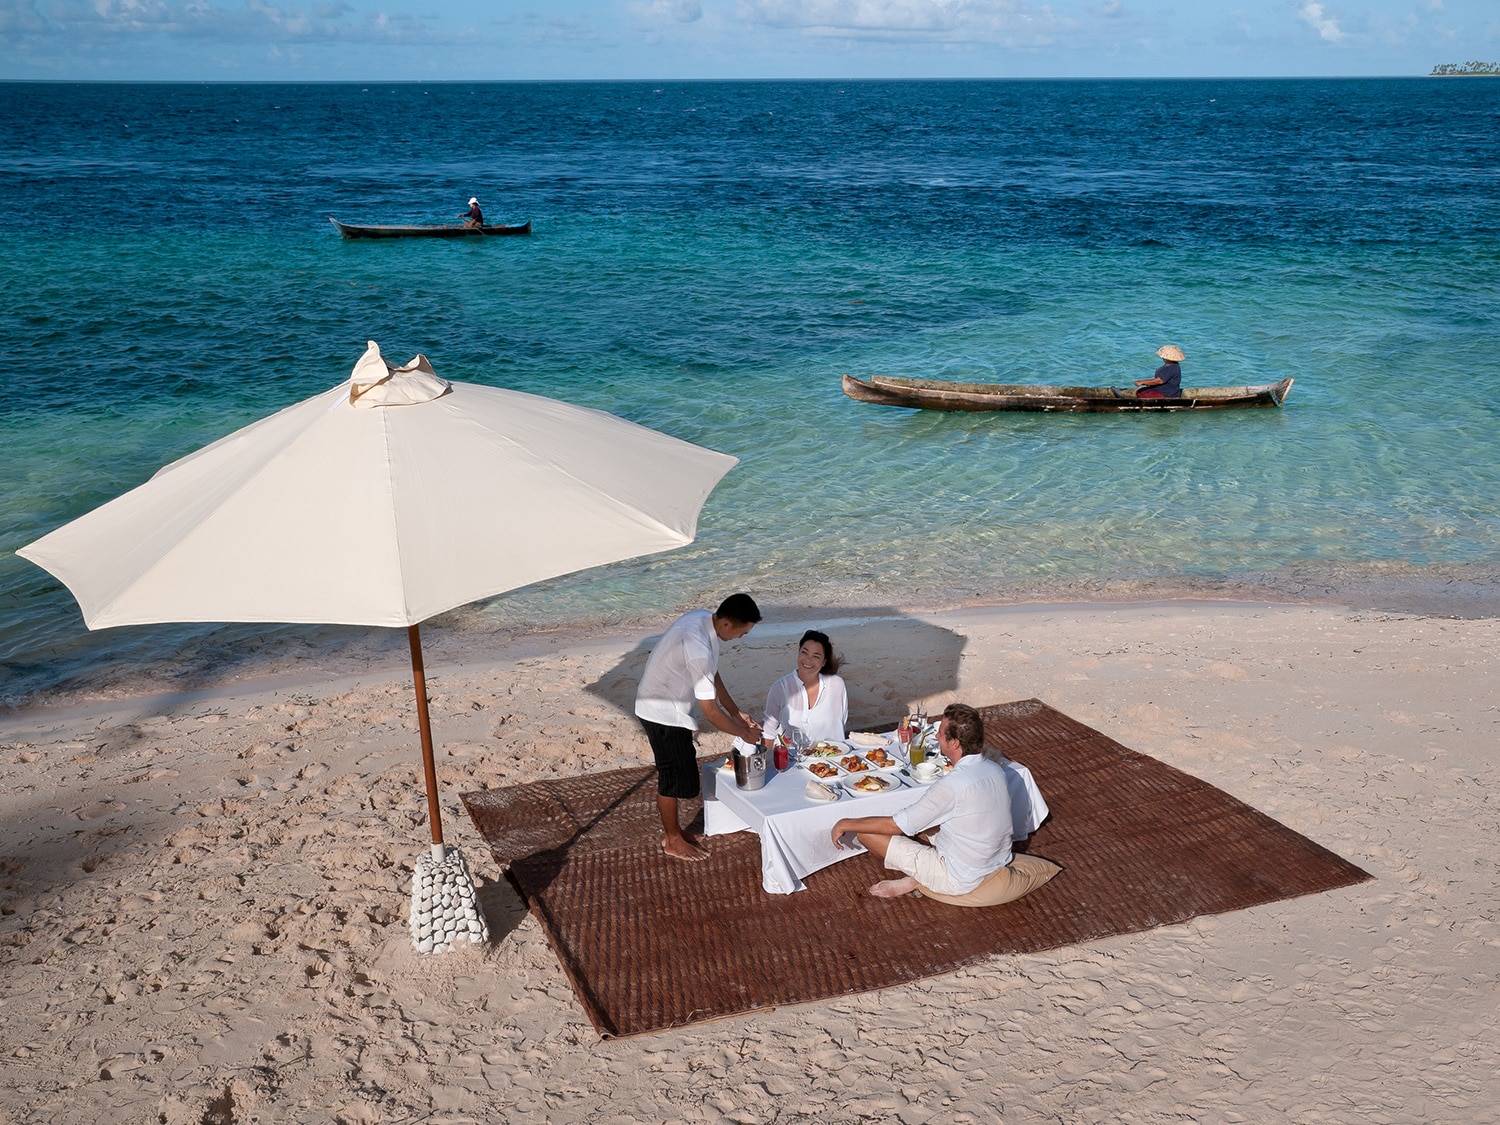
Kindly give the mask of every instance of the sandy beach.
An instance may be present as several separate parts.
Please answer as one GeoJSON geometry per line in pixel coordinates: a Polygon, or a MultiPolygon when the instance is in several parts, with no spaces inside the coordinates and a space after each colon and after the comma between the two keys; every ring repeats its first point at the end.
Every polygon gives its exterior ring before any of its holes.
{"type": "Polygon", "coordinates": [[[628,709],[655,620],[602,635],[555,633],[467,653],[436,635],[428,666],[445,826],[479,878],[493,943],[425,959],[412,952],[405,922],[412,865],[425,846],[425,815],[409,671],[394,647],[357,674],[313,662],[273,677],[227,679],[190,693],[54,698],[0,716],[0,1053],[0,1120],[20,1122],[491,1122],[495,1121],[1326,1122],[1500,1122],[1500,1030],[1495,1001],[1500,945],[1493,884],[1500,861],[1500,704],[1495,693],[1500,620],[1442,618],[1322,605],[1168,602],[777,616],[725,651],[722,674],[741,705],[757,708],[805,626],[825,627],[843,652],[854,728],[897,716],[907,704],[1040,699],[1126,744],[1213,783],[1372,873],[1365,885],[1033,956],[1001,958],[914,985],[627,1040],[601,1042],[583,1015],[541,931],[499,873],[458,802],[461,791],[649,763],[649,750],[628,709]]]}

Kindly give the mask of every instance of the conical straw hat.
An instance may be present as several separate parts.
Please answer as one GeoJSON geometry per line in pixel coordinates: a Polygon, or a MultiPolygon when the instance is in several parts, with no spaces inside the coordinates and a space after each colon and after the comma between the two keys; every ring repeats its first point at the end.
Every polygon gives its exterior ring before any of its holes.
{"type": "Polygon", "coordinates": [[[1159,357],[1169,362],[1182,362],[1185,358],[1184,354],[1179,347],[1170,344],[1163,346],[1157,350],[1155,354],[1159,357]]]}

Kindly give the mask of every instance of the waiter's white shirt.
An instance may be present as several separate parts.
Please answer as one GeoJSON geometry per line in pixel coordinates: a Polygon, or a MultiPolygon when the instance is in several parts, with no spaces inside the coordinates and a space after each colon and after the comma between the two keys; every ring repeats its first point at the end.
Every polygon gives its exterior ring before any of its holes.
{"type": "Polygon", "coordinates": [[[774,719],[785,729],[797,729],[811,742],[822,740],[842,740],[845,735],[848,711],[847,689],[840,676],[820,673],[818,698],[810,709],[807,703],[807,691],[795,671],[774,682],[768,693],[765,710],[766,716],[774,719]]]}
{"type": "Polygon", "coordinates": [[[717,694],[715,682],[720,650],[719,638],[714,630],[712,612],[705,610],[695,610],[683,615],[667,629],[650,655],[638,689],[634,713],[639,717],[665,725],[697,730],[698,725],[693,706],[694,700],[714,700],[717,694]]]}
{"type": "Polygon", "coordinates": [[[1013,822],[1008,781],[1002,765],[981,753],[960,757],[950,774],[932,785],[918,802],[897,812],[893,818],[903,834],[911,836],[940,825],[932,844],[944,861],[946,870],[962,894],[975,888],[988,875],[1010,863],[1012,856],[1013,822]]]}

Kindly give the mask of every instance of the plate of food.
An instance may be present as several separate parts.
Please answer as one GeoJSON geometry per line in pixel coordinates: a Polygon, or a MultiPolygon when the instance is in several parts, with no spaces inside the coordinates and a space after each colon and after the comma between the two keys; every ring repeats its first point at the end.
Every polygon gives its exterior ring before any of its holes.
{"type": "Polygon", "coordinates": [[[843,783],[845,788],[856,796],[869,796],[889,792],[900,787],[901,783],[896,776],[873,774],[866,774],[855,778],[846,778],[843,783]]]}
{"type": "Polygon", "coordinates": [[[889,742],[889,736],[868,732],[851,732],[848,737],[848,742],[853,746],[860,749],[870,749],[887,746],[889,742]]]}
{"type": "Polygon", "coordinates": [[[803,753],[803,757],[821,758],[835,758],[847,754],[849,747],[845,744],[840,742],[828,740],[820,740],[809,746],[803,753]]]}
{"type": "Polygon", "coordinates": [[[835,759],[814,759],[802,763],[803,767],[816,778],[823,780],[827,780],[839,777],[845,772],[835,759]]]}
{"type": "Polygon", "coordinates": [[[879,770],[898,768],[903,763],[883,747],[877,747],[866,751],[863,756],[871,768],[879,770]]]}
{"type": "Polygon", "coordinates": [[[845,772],[853,774],[867,772],[872,768],[864,756],[851,753],[840,758],[838,762],[845,772]]]}

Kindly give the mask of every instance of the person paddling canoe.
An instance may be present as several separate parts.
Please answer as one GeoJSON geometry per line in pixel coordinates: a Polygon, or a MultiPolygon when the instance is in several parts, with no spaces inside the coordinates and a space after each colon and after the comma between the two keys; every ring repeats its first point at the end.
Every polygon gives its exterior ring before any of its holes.
{"type": "Polygon", "coordinates": [[[462,213],[458,216],[465,219],[465,226],[480,227],[484,225],[483,215],[477,197],[471,197],[468,202],[469,206],[468,212],[462,213]]]}
{"type": "Polygon", "coordinates": [[[1180,363],[1186,358],[1181,349],[1173,345],[1164,345],[1154,353],[1165,361],[1149,379],[1135,381],[1137,389],[1136,398],[1181,398],[1181,376],[1180,363]]]}

